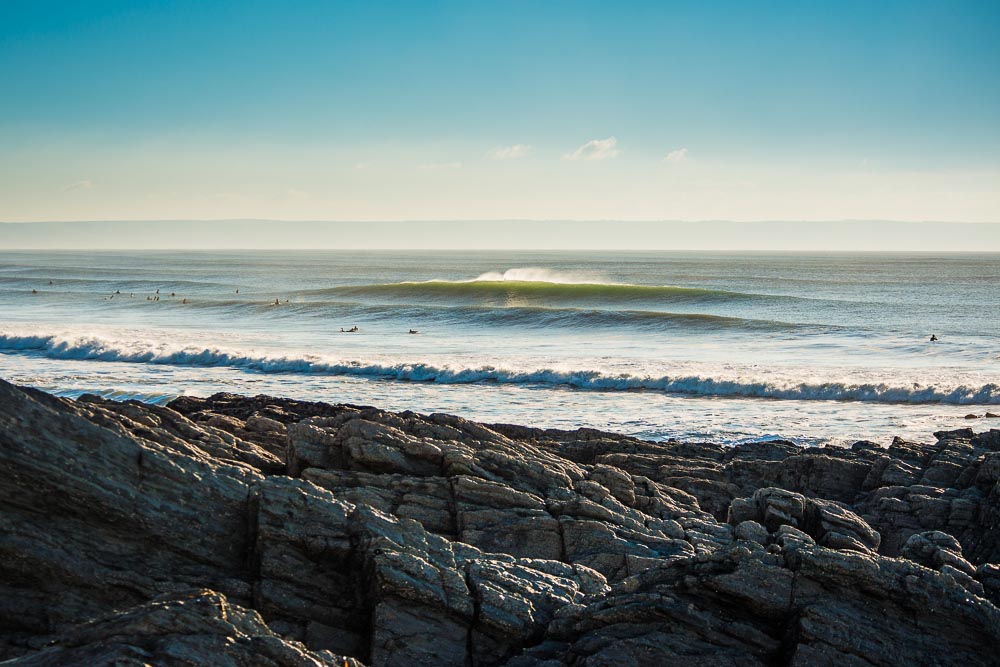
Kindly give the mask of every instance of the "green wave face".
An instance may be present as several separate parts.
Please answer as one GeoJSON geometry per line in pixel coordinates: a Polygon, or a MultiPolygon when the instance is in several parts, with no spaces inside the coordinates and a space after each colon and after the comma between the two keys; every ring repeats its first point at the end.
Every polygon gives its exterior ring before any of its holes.
{"type": "Polygon", "coordinates": [[[419,302],[448,302],[480,305],[513,307],[558,305],[595,306],[618,306],[645,303],[711,302],[753,299],[752,295],[716,290],[668,286],[650,286],[625,284],[561,283],[505,280],[460,282],[438,281],[369,285],[332,288],[322,292],[357,298],[372,298],[410,303],[419,302]]]}

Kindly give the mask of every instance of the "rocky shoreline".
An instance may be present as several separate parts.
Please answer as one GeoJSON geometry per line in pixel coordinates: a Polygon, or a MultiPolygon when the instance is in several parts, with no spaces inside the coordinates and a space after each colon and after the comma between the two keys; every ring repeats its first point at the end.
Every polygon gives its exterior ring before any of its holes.
{"type": "Polygon", "coordinates": [[[205,399],[183,397],[164,407],[85,396],[73,402],[0,381],[0,656],[5,665],[175,665],[568,667],[690,665],[1000,665],[1000,430],[940,432],[928,444],[897,440],[887,449],[865,441],[848,448],[803,448],[782,441],[740,446],[647,441],[593,430],[561,431],[476,423],[448,415],[385,412],[374,408],[222,394],[205,399]]]}

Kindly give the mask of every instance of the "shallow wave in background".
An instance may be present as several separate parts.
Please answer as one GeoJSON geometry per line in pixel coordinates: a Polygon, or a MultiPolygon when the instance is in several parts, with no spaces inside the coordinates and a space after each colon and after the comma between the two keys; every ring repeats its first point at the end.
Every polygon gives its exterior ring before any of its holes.
{"type": "Polygon", "coordinates": [[[789,297],[760,295],[701,288],[607,283],[559,283],[540,281],[502,280],[476,280],[472,281],[441,281],[407,282],[335,287],[301,292],[306,295],[348,296],[356,298],[421,299],[436,301],[456,301],[487,304],[532,305],[571,303],[576,305],[617,306],[639,302],[643,303],[726,301],[748,301],[760,299],[784,299],[789,297]]]}
{"type": "MultiPolygon", "coordinates": [[[[503,304],[393,303],[366,303],[359,301],[315,298],[276,303],[259,298],[219,298],[162,294],[153,306],[143,293],[131,298],[128,292],[93,304],[92,308],[117,309],[135,308],[147,313],[164,312],[165,308],[178,315],[177,307],[197,312],[202,316],[234,317],[305,318],[329,321],[337,326],[360,319],[405,320],[422,327],[432,324],[451,325],[477,325],[493,327],[546,328],[552,327],[652,331],[705,331],[744,329],[750,331],[787,331],[813,329],[831,330],[840,328],[827,325],[795,323],[759,318],[751,318],[694,312],[669,312],[654,310],[603,309],[595,307],[586,307],[503,304]]],[[[77,292],[81,301],[88,295],[83,292],[77,292]]],[[[62,298],[72,298],[72,293],[62,293],[62,298]]],[[[37,301],[44,305],[44,294],[37,301]]]]}
{"type": "Polygon", "coordinates": [[[393,304],[370,305],[346,301],[300,301],[276,306],[253,301],[191,299],[187,306],[195,309],[218,310],[234,314],[245,312],[260,313],[274,317],[346,318],[410,320],[426,324],[437,323],[446,325],[473,324],[495,327],[508,326],[539,328],[562,327],[574,329],[591,328],[633,329],[652,331],[669,331],[692,330],[701,331],[743,329],[754,331],[781,331],[835,328],[778,321],[707,314],[633,310],[606,310],[565,307],[523,306],[502,307],[393,304]]]}

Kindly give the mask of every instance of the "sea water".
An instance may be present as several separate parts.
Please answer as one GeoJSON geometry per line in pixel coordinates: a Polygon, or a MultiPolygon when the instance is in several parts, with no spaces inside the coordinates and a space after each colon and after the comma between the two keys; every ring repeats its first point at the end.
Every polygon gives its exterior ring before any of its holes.
{"type": "Polygon", "coordinates": [[[1000,419],[966,420],[965,415],[1000,411],[1000,254],[840,254],[365,252],[0,252],[0,377],[70,397],[86,393],[164,403],[179,394],[206,395],[222,391],[370,405],[396,410],[455,413],[478,420],[563,428],[594,427],[655,439],[678,438],[732,443],[779,437],[811,444],[869,439],[886,444],[894,435],[926,441],[935,429],[1000,427],[1000,419]]]}

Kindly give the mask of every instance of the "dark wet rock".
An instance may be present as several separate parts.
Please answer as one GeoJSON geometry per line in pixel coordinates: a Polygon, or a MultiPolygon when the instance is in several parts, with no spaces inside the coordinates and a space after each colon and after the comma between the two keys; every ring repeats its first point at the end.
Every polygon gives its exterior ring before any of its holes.
{"type": "Polygon", "coordinates": [[[946,431],[939,431],[932,434],[939,440],[949,440],[953,439],[960,440],[968,440],[972,438],[976,435],[971,428],[963,428],[946,431]]]}
{"type": "Polygon", "coordinates": [[[164,593],[196,586],[210,588],[248,606],[252,599],[246,558],[253,539],[248,519],[251,486],[264,478],[255,466],[240,461],[236,447],[224,451],[225,458],[214,456],[201,440],[184,441],[168,428],[136,434],[133,420],[112,409],[88,402],[70,402],[0,382],[0,462],[5,472],[0,481],[0,655],[17,652],[2,645],[33,645],[41,638],[110,611],[138,605],[164,593]]]}
{"type": "Polygon", "coordinates": [[[370,504],[394,515],[418,520],[428,530],[489,552],[498,552],[521,558],[560,560],[590,567],[613,579],[628,575],[632,566],[642,567],[642,559],[693,553],[695,549],[677,519],[709,519],[692,495],[603,463],[588,467],[558,456],[551,446],[543,447],[536,442],[543,432],[505,430],[530,435],[530,441],[518,441],[483,426],[451,416],[383,415],[373,422],[372,415],[346,413],[336,417],[310,418],[289,427],[288,469],[350,501],[370,504]]]}
{"type": "Polygon", "coordinates": [[[971,576],[975,576],[977,570],[962,555],[962,549],[959,541],[949,534],[938,531],[925,531],[911,536],[902,547],[900,555],[913,561],[934,569],[939,569],[946,565],[951,566],[971,576]]]}
{"type": "Polygon", "coordinates": [[[970,441],[973,445],[981,447],[991,451],[1000,451],[1000,429],[990,429],[989,431],[980,433],[970,441]]]}
{"type": "Polygon", "coordinates": [[[876,452],[882,449],[881,446],[874,442],[866,440],[863,440],[852,443],[851,450],[857,452],[876,452]]]}
{"type": "Polygon", "coordinates": [[[537,666],[658,665],[989,665],[1000,652],[1000,430],[940,432],[934,444],[895,440],[887,449],[862,441],[848,448],[805,449],[781,440],[729,448],[709,443],[650,442],[588,429],[569,431],[476,423],[456,417],[228,394],[175,400],[167,408],[85,397],[75,403],[0,382],[0,659],[20,665],[92,664],[353,665],[537,666]]]}
{"type": "Polygon", "coordinates": [[[155,665],[165,667],[188,667],[192,665],[231,665],[235,667],[344,667],[361,667],[360,663],[350,657],[324,652],[311,652],[299,643],[287,641],[269,629],[258,613],[232,604],[221,593],[205,590],[161,595],[142,605],[112,613],[72,628],[38,651],[3,664],[12,667],[93,667],[127,665],[155,665]]]}
{"type": "Polygon", "coordinates": [[[987,563],[979,566],[976,571],[975,579],[982,584],[984,591],[984,595],[995,604],[1000,604],[1000,564],[987,563]]]}
{"type": "Polygon", "coordinates": [[[197,424],[168,408],[133,401],[117,402],[84,395],[77,402],[86,406],[83,416],[99,425],[122,429],[135,438],[153,441],[179,452],[194,455],[205,453],[217,459],[249,464],[263,473],[280,473],[284,471],[283,444],[276,449],[273,442],[245,429],[242,423],[236,426],[233,419],[218,416],[197,424]]]}
{"type": "Polygon", "coordinates": [[[908,561],[837,551],[806,545],[784,556],[735,548],[650,569],[615,586],[608,594],[587,604],[568,607],[550,625],[547,641],[507,663],[512,667],[579,665],[664,665],[668,664],[723,665],[986,665],[996,664],[998,610],[986,601],[970,595],[946,575],[934,573],[908,561]]]}
{"type": "Polygon", "coordinates": [[[751,498],[734,500],[730,508],[730,522],[739,525],[749,522],[756,522],[767,530],[773,532],[784,526],[800,529],[822,545],[837,549],[846,549],[870,553],[878,549],[881,537],[859,516],[835,502],[808,498],[800,494],[776,488],[766,488],[757,490],[751,498]]]}
{"type": "Polygon", "coordinates": [[[766,528],[755,520],[743,520],[736,525],[735,530],[735,534],[738,539],[746,540],[761,544],[766,544],[769,538],[769,534],[766,528]]]}

